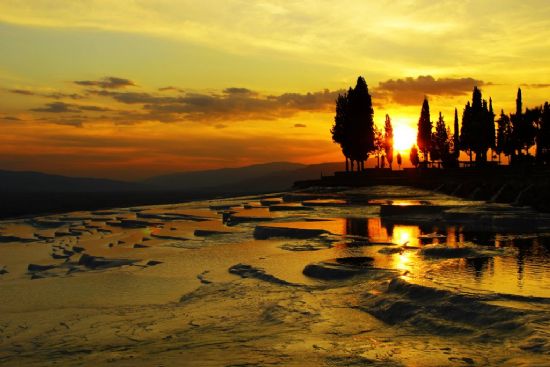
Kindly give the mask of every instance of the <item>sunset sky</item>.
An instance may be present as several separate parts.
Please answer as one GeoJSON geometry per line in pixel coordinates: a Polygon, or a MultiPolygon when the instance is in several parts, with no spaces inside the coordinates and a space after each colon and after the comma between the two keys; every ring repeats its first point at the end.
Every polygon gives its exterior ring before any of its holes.
{"type": "Polygon", "coordinates": [[[513,111],[517,87],[522,87],[525,106],[536,106],[550,99],[550,4],[549,0],[457,1],[412,0],[402,1],[251,1],[233,0],[205,1],[171,0],[1,0],[0,11],[0,169],[31,170],[68,175],[134,179],[178,171],[238,166],[274,161],[313,163],[343,160],[339,147],[331,142],[329,130],[333,122],[334,101],[339,92],[354,84],[359,74],[365,77],[375,102],[375,122],[381,127],[386,113],[391,115],[395,129],[414,138],[423,95],[429,98],[433,121],[441,110],[447,123],[452,125],[454,108],[462,109],[474,85],[481,87],[484,98],[492,97],[495,110],[513,111]]]}

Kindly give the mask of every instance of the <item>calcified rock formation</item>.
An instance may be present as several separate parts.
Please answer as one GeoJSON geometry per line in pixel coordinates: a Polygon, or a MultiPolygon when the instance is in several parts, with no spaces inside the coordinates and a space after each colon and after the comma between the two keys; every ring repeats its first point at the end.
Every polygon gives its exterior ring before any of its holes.
{"type": "Polygon", "coordinates": [[[380,366],[545,365],[550,354],[550,294],[549,242],[550,217],[531,210],[503,204],[461,200],[444,194],[403,187],[321,188],[269,196],[234,198],[220,201],[78,213],[0,222],[0,366],[57,364],[66,365],[180,366],[245,365],[333,366],[364,365],[380,366]],[[284,206],[286,210],[269,210],[275,206],[284,206]]]}

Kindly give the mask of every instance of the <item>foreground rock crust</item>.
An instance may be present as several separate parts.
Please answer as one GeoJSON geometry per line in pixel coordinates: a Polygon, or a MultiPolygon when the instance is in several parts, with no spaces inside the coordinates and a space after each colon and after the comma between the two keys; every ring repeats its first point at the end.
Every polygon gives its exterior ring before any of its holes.
{"type": "Polygon", "coordinates": [[[472,201],[408,187],[324,188],[163,206],[123,208],[0,222],[0,366],[84,365],[152,366],[383,366],[546,365],[550,355],[550,217],[532,210],[503,204],[472,201]]]}

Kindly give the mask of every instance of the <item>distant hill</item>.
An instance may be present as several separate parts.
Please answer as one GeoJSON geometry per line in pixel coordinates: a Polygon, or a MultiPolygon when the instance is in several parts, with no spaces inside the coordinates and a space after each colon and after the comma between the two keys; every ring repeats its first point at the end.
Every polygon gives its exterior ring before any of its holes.
{"type": "Polygon", "coordinates": [[[138,183],[134,183],[105,179],[62,176],[29,171],[12,171],[0,170],[0,192],[4,193],[11,192],[113,192],[142,190],[146,188],[138,183]]]}
{"type": "Polygon", "coordinates": [[[259,164],[235,168],[228,168],[177,173],[153,177],[141,182],[147,185],[161,190],[180,191],[192,191],[207,192],[219,191],[223,192],[230,187],[239,187],[240,183],[257,180],[262,181],[265,177],[280,174],[285,175],[308,166],[302,164],[287,162],[272,162],[274,163],[259,164]]]}
{"type": "Polygon", "coordinates": [[[105,179],[80,177],[71,177],[27,171],[14,171],[0,170],[0,192],[4,193],[17,192],[55,192],[59,193],[82,192],[171,192],[205,194],[253,193],[283,190],[290,188],[295,180],[319,179],[321,174],[329,175],[343,167],[342,163],[328,163],[309,165],[287,162],[273,162],[242,167],[186,172],[157,176],[138,182],[129,182],[105,179]]]}
{"type": "Polygon", "coordinates": [[[140,182],[128,182],[104,179],[60,176],[34,172],[0,170],[0,218],[9,218],[49,213],[56,213],[79,210],[91,210],[142,205],[180,203],[185,201],[243,194],[252,194],[282,191],[290,188],[294,181],[316,179],[342,169],[343,163],[327,163],[311,165],[283,162],[277,162],[243,167],[178,173],[154,177],[140,182]]]}
{"type": "Polygon", "coordinates": [[[318,179],[323,175],[331,175],[337,171],[341,171],[344,166],[341,161],[336,163],[326,163],[310,165],[305,165],[293,170],[274,172],[258,177],[241,180],[233,184],[210,188],[214,191],[217,191],[234,194],[241,194],[257,192],[273,192],[286,190],[292,187],[295,181],[318,179]]]}

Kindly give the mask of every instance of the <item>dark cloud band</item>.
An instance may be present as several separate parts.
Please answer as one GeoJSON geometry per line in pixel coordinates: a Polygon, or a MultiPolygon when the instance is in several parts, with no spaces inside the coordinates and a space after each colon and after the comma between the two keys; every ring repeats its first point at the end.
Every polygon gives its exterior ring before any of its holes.
{"type": "Polygon", "coordinates": [[[468,77],[460,78],[439,78],[437,79],[430,75],[425,76],[411,77],[400,79],[391,79],[380,83],[375,90],[375,95],[380,98],[404,105],[413,105],[420,104],[425,96],[444,96],[451,97],[469,94],[475,85],[479,87],[490,84],[483,81],[468,77]]]}
{"type": "Polygon", "coordinates": [[[116,77],[106,77],[100,80],[91,81],[89,80],[78,81],[74,81],[75,84],[83,86],[88,86],[99,87],[105,89],[119,89],[132,86],[137,86],[134,82],[128,79],[116,77]]]}

